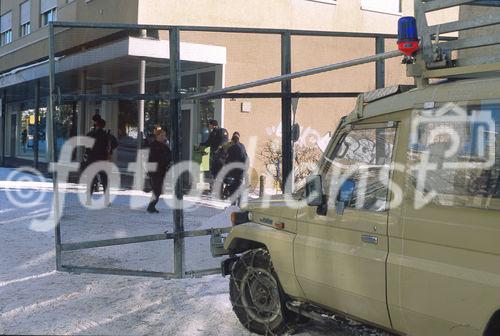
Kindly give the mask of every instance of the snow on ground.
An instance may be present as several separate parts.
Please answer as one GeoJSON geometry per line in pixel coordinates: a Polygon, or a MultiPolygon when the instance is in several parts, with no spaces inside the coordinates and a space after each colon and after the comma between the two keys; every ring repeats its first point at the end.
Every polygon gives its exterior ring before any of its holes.
{"type": "MultiPolygon", "coordinates": [[[[12,170],[0,167],[0,334],[65,334],[112,335],[251,335],[238,321],[232,310],[228,293],[228,279],[215,275],[196,279],[168,280],[157,278],[133,277],[91,274],[72,274],[55,271],[54,231],[36,232],[30,228],[32,218],[46,218],[50,211],[52,197],[51,180],[36,178],[28,174],[17,174],[18,183],[5,181],[12,170]],[[15,204],[16,199],[22,203],[23,208],[15,204]],[[37,198],[38,204],[29,204],[37,198]]],[[[115,199],[110,207],[102,210],[89,210],[80,205],[77,194],[83,191],[76,186],[68,186],[61,226],[63,242],[70,242],[172,232],[172,214],[167,196],[159,205],[160,214],[147,214],[143,208],[130,209],[130,199],[145,205],[150,195],[138,192],[114,190],[115,199]]],[[[153,242],[68,252],[63,253],[63,264],[168,271],[173,271],[173,247],[170,241],[153,242]]],[[[187,201],[188,208],[185,213],[185,230],[228,226],[230,209],[224,202],[191,199],[187,201]]],[[[202,269],[219,266],[220,259],[211,258],[208,237],[186,239],[187,269],[202,269]]],[[[346,332],[311,323],[299,327],[296,335],[353,335],[346,332]]]]}

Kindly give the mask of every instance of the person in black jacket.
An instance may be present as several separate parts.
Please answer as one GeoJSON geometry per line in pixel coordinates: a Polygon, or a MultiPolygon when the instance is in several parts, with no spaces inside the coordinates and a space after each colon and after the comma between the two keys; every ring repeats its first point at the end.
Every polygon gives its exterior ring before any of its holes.
{"type": "Polygon", "coordinates": [[[209,127],[211,131],[207,140],[199,145],[205,147],[210,147],[210,167],[209,167],[212,178],[216,178],[224,162],[220,160],[223,153],[222,147],[228,140],[228,135],[227,130],[218,126],[218,121],[213,119],[209,121],[209,127]]]}
{"type": "MultiPolygon", "coordinates": [[[[93,147],[87,151],[86,166],[96,162],[103,161],[108,161],[110,153],[109,135],[104,129],[106,124],[104,120],[99,118],[95,122],[95,128],[86,135],[95,139],[93,147]]],[[[106,195],[108,192],[108,177],[105,171],[99,171],[97,175],[98,175],[102,185],[103,185],[103,190],[106,195]]],[[[92,182],[87,185],[87,194],[92,195],[94,191],[98,191],[98,181],[97,176],[92,177],[92,182]]],[[[88,202],[90,201],[88,198],[88,202]]]]}
{"type": "MultiPolygon", "coordinates": [[[[243,163],[246,168],[247,160],[248,156],[244,145],[240,141],[240,136],[239,132],[234,132],[231,141],[232,144],[228,147],[227,152],[226,164],[237,163],[243,163]]],[[[228,194],[231,196],[239,189],[244,179],[246,171],[240,168],[236,168],[230,170],[227,175],[228,179],[230,182],[227,187],[228,194]]],[[[240,197],[232,203],[234,204],[239,203],[240,197]]]]}
{"type": "Polygon", "coordinates": [[[157,163],[157,168],[155,172],[149,173],[152,190],[152,197],[147,209],[148,213],[156,213],[160,212],[155,208],[162,193],[163,189],[164,180],[171,163],[171,149],[165,144],[166,140],[166,132],[160,128],[157,128],[154,133],[155,135],[155,140],[151,142],[148,162],[157,163]]]}

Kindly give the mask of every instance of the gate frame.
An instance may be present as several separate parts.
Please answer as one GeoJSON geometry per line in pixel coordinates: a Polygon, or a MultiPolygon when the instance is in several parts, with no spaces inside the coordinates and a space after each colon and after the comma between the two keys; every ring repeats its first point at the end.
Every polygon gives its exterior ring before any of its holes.
{"type": "MultiPolygon", "coordinates": [[[[47,138],[51,148],[49,161],[56,165],[55,108],[58,103],[65,100],[84,100],[91,97],[103,100],[144,100],[153,97],[170,101],[172,124],[172,150],[174,164],[180,161],[181,156],[180,145],[180,129],[181,101],[186,100],[237,98],[281,98],[282,148],[283,176],[289,176],[293,169],[292,121],[292,98],[356,98],[360,92],[292,92],[291,79],[308,76],[368,63],[375,62],[375,80],[377,89],[385,87],[385,60],[401,56],[401,52],[397,51],[385,52],[385,39],[396,39],[397,35],[391,34],[338,32],[278,29],[224,27],[127,24],[53,21],[49,23],[49,77],[50,89],[47,113],[47,138]],[[60,95],[55,84],[55,28],[71,28],[141,30],[160,30],[169,31],[170,65],[170,95],[137,94],[136,95],[112,94],[90,95],[86,94],[68,95],[60,95]],[[281,76],[274,77],[228,87],[210,92],[187,95],[180,93],[180,31],[252,34],[268,34],[281,36],[281,76]],[[375,40],[376,55],[292,73],[291,68],[291,36],[370,38],[375,40]],[[240,90],[264,85],[281,81],[281,92],[233,92],[240,90]]],[[[193,270],[186,271],[184,265],[185,251],[184,238],[209,236],[213,239],[230,231],[232,227],[188,231],[184,231],[183,195],[181,182],[177,181],[174,188],[175,192],[173,217],[174,221],[174,233],[166,232],[159,234],[73,243],[62,243],[60,221],[59,216],[54,216],[55,226],[56,270],[70,272],[156,277],[169,279],[201,276],[220,273],[220,268],[193,270]],[[62,263],[62,252],[109,246],[113,246],[155,241],[174,240],[174,272],[161,272],[115,268],[66,265],[62,263]]],[[[56,169],[52,174],[54,194],[53,205],[55,214],[59,214],[59,193],[56,169]]],[[[283,193],[291,193],[291,180],[284,187],[283,193]]]]}

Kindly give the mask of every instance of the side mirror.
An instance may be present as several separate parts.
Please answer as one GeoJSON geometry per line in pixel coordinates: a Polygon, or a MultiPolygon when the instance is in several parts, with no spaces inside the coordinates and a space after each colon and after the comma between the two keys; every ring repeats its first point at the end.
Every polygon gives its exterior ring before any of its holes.
{"type": "Polygon", "coordinates": [[[310,206],[322,206],[324,198],[322,186],[322,180],[321,175],[312,175],[307,178],[306,189],[306,194],[307,204],[310,206]]]}

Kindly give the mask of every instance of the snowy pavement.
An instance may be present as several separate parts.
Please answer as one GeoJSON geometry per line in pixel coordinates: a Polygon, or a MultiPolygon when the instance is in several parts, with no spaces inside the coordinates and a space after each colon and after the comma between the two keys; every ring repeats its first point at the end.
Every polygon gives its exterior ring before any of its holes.
{"type": "MultiPolygon", "coordinates": [[[[43,179],[32,181],[28,178],[18,182],[7,182],[6,178],[13,171],[0,167],[0,334],[155,335],[251,335],[238,321],[232,310],[228,293],[228,279],[215,275],[196,279],[168,280],[156,278],[116,276],[93,274],[71,274],[55,271],[54,230],[38,232],[30,227],[33,218],[45,218],[49,215],[52,197],[51,181],[43,179]],[[29,203],[35,199],[41,201],[36,205],[29,203]],[[15,203],[20,200],[24,208],[15,203]]],[[[116,190],[116,197],[109,209],[89,210],[80,205],[77,194],[82,192],[77,186],[69,186],[67,192],[61,225],[63,242],[69,242],[161,233],[172,230],[172,215],[168,205],[168,196],[159,207],[161,214],[149,215],[140,207],[130,209],[131,198],[136,205],[142,205],[150,199],[147,194],[116,190]]],[[[173,267],[173,247],[170,241],[155,242],[68,252],[63,254],[63,264],[129,268],[169,272],[173,267]]],[[[229,226],[227,203],[188,200],[190,207],[185,214],[185,226],[186,230],[229,226]]],[[[186,239],[187,269],[201,269],[218,266],[221,260],[210,257],[209,237],[186,239]]],[[[297,330],[296,335],[354,335],[331,327],[308,322],[297,330]]]]}

